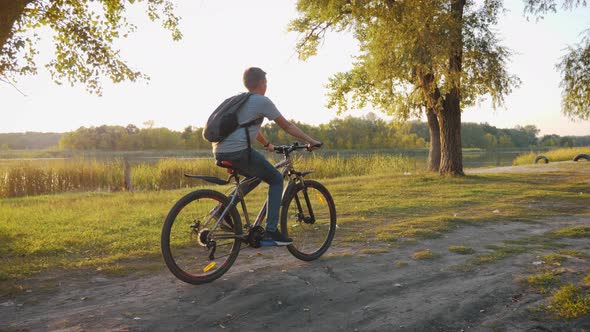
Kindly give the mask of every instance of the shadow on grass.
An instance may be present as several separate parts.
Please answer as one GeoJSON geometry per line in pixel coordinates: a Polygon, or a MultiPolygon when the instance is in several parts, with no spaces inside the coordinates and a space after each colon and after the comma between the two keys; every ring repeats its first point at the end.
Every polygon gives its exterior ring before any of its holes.
{"type": "MultiPolygon", "coordinates": [[[[17,240],[15,236],[9,233],[7,229],[3,227],[0,227],[0,257],[5,258],[9,257],[18,251],[13,247],[17,240]]],[[[0,271],[0,281],[8,280],[9,275],[6,275],[0,271]]]]}

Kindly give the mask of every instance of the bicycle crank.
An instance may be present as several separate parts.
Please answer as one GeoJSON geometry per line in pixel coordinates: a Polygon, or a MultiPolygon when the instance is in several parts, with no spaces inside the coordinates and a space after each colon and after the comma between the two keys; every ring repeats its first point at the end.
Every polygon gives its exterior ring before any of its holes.
{"type": "Polygon", "coordinates": [[[246,241],[250,246],[254,248],[258,248],[261,247],[261,241],[263,237],[265,231],[263,227],[259,226],[254,226],[256,227],[253,227],[249,230],[248,235],[246,241]]]}

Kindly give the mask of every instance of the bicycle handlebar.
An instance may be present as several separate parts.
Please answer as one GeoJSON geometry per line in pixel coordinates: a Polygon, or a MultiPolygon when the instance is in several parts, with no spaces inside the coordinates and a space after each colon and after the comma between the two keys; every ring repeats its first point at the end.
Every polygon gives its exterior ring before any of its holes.
{"type": "Polygon", "coordinates": [[[322,147],[323,143],[316,144],[312,146],[306,145],[302,145],[301,146],[299,142],[295,142],[291,145],[284,145],[274,146],[274,151],[278,154],[287,154],[287,155],[296,150],[306,149],[307,151],[311,152],[314,148],[318,147],[316,148],[322,147]]]}

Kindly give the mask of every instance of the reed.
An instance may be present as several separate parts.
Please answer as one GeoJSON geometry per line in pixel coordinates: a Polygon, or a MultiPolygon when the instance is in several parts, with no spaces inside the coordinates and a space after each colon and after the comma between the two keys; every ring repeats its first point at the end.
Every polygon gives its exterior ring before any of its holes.
{"type": "MultiPolygon", "coordinates": [[[[111,161],[75,159],[67,160],[38,161],[32,160],[0,164],[0,198],[29,196],[67,192],[102,191],[118,191],[126,189],[125,178],[125,162],[119,158],[111,161]]],[[[401,174],[415,171],[417,166],[410,158],[393,155],[376,154],[341,157],[337,156],[324,157],[316,155],[299,155],[294,158],[297,170],[314,170],[314,178],[334,178],[346,176],[354,176],[388,174],[401,174]]],[[[204,182],[184,177],[185,173],[216,176],[222,178],[227,178],[226,169],[216,167],[212,159],[189,159],[167,158],[154,163],[140,163],[130,166],[132,188],[137,191],[149,191],[166,190],[191,187],[205,184],[204,182]]]]}
{"type": "Polygon", "coordinates": [[[571,161],[576,155],[584,153],[585,154],[590,154],[590,147],[575,147],[573,148],[561,148],[549,151],[543,152],[534,152],[534,151],[522,154],[518,156],[513,160],[512,164],[516,166],[517,165],[522,165],[533,164],[536,157],[542,155],[548,158],[550,162],[563,161],[571,161]]]}
{"type": "Polygon", "coordinates": [[[116,191],[124,188],[124,171],[123,164],[119,161],[100,161],[74,160],[67,161],[62,160],[58,161],[22,161],[3,165],[0,169],[0,197],[14,197],[50,194],[73,191],[116,191]]]}

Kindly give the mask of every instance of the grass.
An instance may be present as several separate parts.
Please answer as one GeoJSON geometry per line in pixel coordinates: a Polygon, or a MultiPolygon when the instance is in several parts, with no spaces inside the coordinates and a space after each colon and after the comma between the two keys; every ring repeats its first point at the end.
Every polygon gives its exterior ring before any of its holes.
{"type": "Polygon", "coordinates": [[[558,266],[568,258],[566,256],[555,253],[550,253],[552,254],[548,254],[540,256],[540,259],[547,264],[550,264],[558,266]]]}
{"type": "Polygon", "coordinates": [[[475,251],[471,248],[463,246],[449,246],[448,249],[451,252],[463,255],[469,255],[474,253],[475,251]]]}
{"type": "MultiPolygon", "coordinates": [[[[68,192],[95,191],[120,191],[126,189],[125,176],[126,167],[123,159],[103,160],[78,158],[69,160],[30,160],[13,162],[0,160],[0,198],[17,197],[68,192]]],[[[169,159],[161,159],[155,163],[140,163],[129,166],[130,179],[134,191],[150,191],[186,188],[205,184],[205,182],[184,177],[184,173],[211,175],[223,178],[227,177],[226,170],[215,166],[212,158],[188,159],[169,159]]],[[[402,174],[410,171],[415,172],[416,164],[408,158],[395,155],[385,155],[379,154],[364,156],[355,156],[350,158],[324,157],[313,154],[308,156],[300,155],[296,157],[296,165],[302,170],[314,170],[317,177],[328,178],[381,174],[402,174]]]]}
{"type": "Polygon", "coordinates": [[[493,245],[486,248],[491,250],[490,252],[485,254],[479,255],[475,257],[469,261],[471,264],[478,265],[493,263],[498,261],[504,259],[524,253],[530,251],[530,248],[523,246],[506,245],[500,246],[493,245]]]}
{"type": "Polygon", "coordinates": [[[551,286],[555,285],[558,281],[558,278],[556,277],[554,272],[547,272],[543,273],[529,276],[526,279],[528,286],[537,289],[540,293],[545,294],[551,286]]]}
{"type": "Polygon", "coordinates": [[[512,244],[517,243],[522,251],[542,250],[546,252],[548,248],[551,252],[536,257],[544,264],[536,264],[536,273],[519,279],[524,284],[542,294],[551,294],[546,300],[548,304],[537,308],[541,312],[547,313],[552,317],[558,319],[575,319],[590,314],[590,274],[588,274],[588,259],[590,255],[583,251],[571,249],[560,249],[554,245],[540,245],[545,242],[555,243],[560,240],[586,238],[590,237],[587,226],[571,226],[526,238],[521,241],[511,241],[512,244]],[[579,277],[585,274],[583,278],[579,277]]]}
{"type": "Polygon", "coordinates": [[[555,235],[561,237],[577,238],[590,237],[590,227],[586,226],[574,226],[570,227],[564,228],[554,232],[555,235]]]}
{"type": "MultiPolygon", "coordinates": [[[[590,190],[581,178],[566,170],[558,173],[500,175],[490,174],[445,179],[435,175],[369,175],[321,179],[333,195],[338,212],[339,227],[334,244],[341,246],[356,246],[358,241],[371,242],[395,241],[399,244],[411,243],[424,238],[434,238],[465,225],[483,225],[496,222],[529,221],[552,216],[570,216],[574,214],[590,214],[589,198],[590,190]]],[[[177,200],[193,189],[185,189],[136,192],[110,192],[76,193],[0,199],[0,280],[13,283],[26,278],[53,270],[102,269],[124,272],[127,261],[141,259],[158,260],[160,255],[160,232],[162,223],[168,211],[177,200]]],[[[508,245],[503,247],[489,248],[490,252],[476,258],[483,264],[524,252],[518,245],[508,245]]],[[[266,185],[247,196],[247,201],[251,217],[255,217],[265,196],[266,185]]],[[[588,228],[571,228],[551,236],[586,236],[588,228]]],[[[226,192],[229,187],[219,186],[214,189],[226,192]]]]}
{"type": "Polygon", "coordinates": [[[550,162],[565,161],[569,161],[573,160],[576,155],[581,154],[590,154],[590,147],[577,147],[573,148],[561,148],[549,151],[543,152],[530,152],[522,154],[516,157],[513,161],[513,165],[526,165],[533,164],[536,157],[540,155],[547,157],[550,162]]]}
{"type": "Polygon", "coordinates": [[[588,287],[576,286],[572,284],[566,284],[555,291],[548,300],[549,304],[548,311],[554,314],[557,318],[568,319],[575,319],[590,314],[590,290],[588,287]]]}
{"type": "Polygon", "coordinates": [[[367,248],[365,249],[361,249],[361,254],[373,254],[386,253],[390,251],[388,249],[376,248],[367,248]]]}
{"type": "Polygon", "coordinates": [[[435,259],[440,257],[440,254],[432,252],[430,249],[422,249],[412,253],[411,258],[415,260],[428,260],[435,259]]]}
{"type": "Polygon", "coordinates": [[[410,264],[409,263],[405,261],[396,261],[395,263],[394,261],[394,266],[399,268],[406,267],[410,264]]]}

